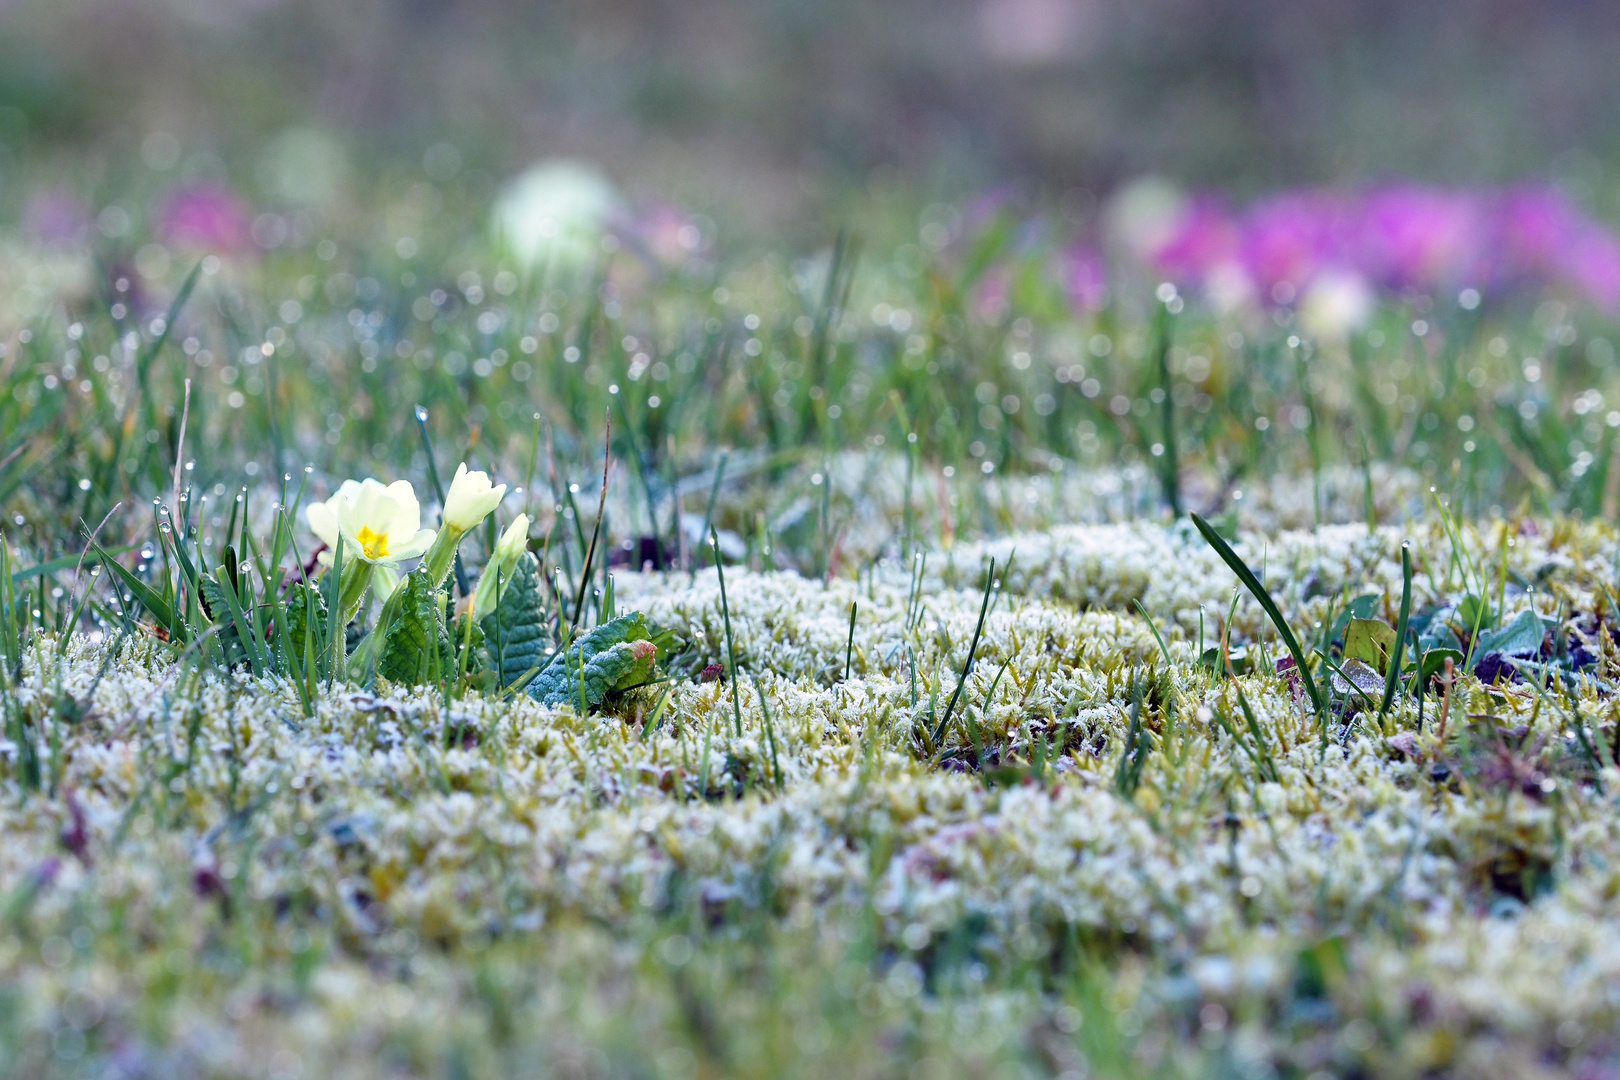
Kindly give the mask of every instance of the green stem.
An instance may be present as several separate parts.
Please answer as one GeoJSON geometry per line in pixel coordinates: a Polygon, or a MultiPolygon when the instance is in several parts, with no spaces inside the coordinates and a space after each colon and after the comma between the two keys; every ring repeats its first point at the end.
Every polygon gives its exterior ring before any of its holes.
{"type": "Polygon", "coordinates": [[[371,583],[375,568],[374,564],[363,559],[355,558],[347,562],[341,569],[339,583],[340,626],[346,626],[357,614],[365,594],[371,583]]]}
{"type": "Polygon", "coordinates": [[[447,523],[441,526],[422,562],[436,590],[442,586],[454,566],[459,544],[464,534],[447,523]]]}

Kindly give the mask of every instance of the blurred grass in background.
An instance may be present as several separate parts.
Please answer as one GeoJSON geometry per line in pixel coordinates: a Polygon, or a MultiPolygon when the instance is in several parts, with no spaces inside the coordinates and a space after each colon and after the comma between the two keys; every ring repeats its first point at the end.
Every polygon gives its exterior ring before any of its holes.
{"type": "Polygon", "coordinates": [[[1592,514],[1616,510],[1614,325],[1617,242],[1573,208],[1605,217],[1614,140],[1612,51],[1620,16],[1588,5],[1470,2],[1422,12],[1402,6],[1007,0],[869,7],[845,3],[564,4],[371,2],[334,7],[283,0],[8,1],[0,15],[0,489],[15,528],[52,551],[111,507],[170,487],[188,378],[195,484],[221,492],[311,465],[326,473],[420,474],[413,407],[427,405],[434,437],[525,488],[592,477],[606,419],[633,492],[621,533],[678,546],[680,514],[701,515],[722,458],[742,496],[725,524],[787,565],[824,566],[846,491],[811,482],[849,451],[869,462],[848,488],[900,477],[906,537],[1002,527],[980,493],[983,478],[1122,469],[1132,495],[1109,513],[1233,507],[1245,485],[1278,474],[1312,478],[1312,520],[1370,514],[1376,465],[1407,469],[1475,511],[1519,505],[1592,514]],[[1384,232],[1421,256],[1478,232],[1477,207],[1545,189],[1539,264],[1503,275],[1459,258],[1406,275],[1361,266],[1358,243],[1318,237],[1355,189],[1394,176],[1551,188],[1373,189],[1364,205],[1399,204],[1384,232]],[[1359,475],[1361,500],[1324,495],[1324,476],[1359,475]],[[198,286],[169,326],[171,306],[196,268],[198,286]],[[1248,203],[1250,194],[1307,182],[1318,187],[1248,203]],[[1234,295],[1227,263],[1241,255],[1249,275],[1234,295]]]}

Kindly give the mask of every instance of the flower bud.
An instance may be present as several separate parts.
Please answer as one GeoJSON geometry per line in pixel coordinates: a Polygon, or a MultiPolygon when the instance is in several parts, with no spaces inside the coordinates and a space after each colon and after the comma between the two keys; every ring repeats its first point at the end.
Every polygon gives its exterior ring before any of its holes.
{"type": "Polygon", "coordinates": [[[458,468],[444,501],[443,514],[445,526],[459,533],[466,533],[474,528],[499,505],[506,491],[506,485],[491,485],[488,473],[481,471],[469,472],[464,462],[458,468]]]}
{"type": "Polygon", "coordinates": [[[499,601],[498,585],[502,593],[527,547],[529,520],[527,514],[519,514],[501,535],[475,589],[473,600],[473,612],[478,619],[491,612],[499,601]]]}

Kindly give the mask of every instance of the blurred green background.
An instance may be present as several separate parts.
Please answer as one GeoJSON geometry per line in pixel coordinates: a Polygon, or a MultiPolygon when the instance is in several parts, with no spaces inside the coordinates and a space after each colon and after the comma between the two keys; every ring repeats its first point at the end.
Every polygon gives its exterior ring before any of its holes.
{"type": "Polygon", "coordinates": [[[1457,0],[1443,4],[1314,0],[786,0],[343,0],[0,0],[0,221],[19,216],[29,185],[65,176],[91,196],[138,187],[140,170],[218,179],[272,204],[294,193],[363,199],[376,169],[419,164],[431,146],[453,146],[466,195],[485,203],[502,180],[537,158],[567,156],[595,161],[633,196],[657,195],[720,217],[735,231],[810,229],[817,236],[856,204],[899,186],[946,198],[1009,183],[1049,193],[1102,192],[1145,172],[1246,194],[1272,187],[1402,175],[1455,184],[1552,177],[1607,212],[1604,172],[1620,129],[1620,6],[1571,0],[1457,0]]]}

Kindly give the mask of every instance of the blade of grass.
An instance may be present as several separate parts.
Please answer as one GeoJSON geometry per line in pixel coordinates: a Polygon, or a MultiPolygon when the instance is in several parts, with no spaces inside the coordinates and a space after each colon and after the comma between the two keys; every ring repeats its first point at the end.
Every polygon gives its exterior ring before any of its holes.
{"type": "Polygon", "coordinates": [[[183,642],[188,636],[185,629],[176,619],[172,607],[162,596],[120,564],[100,545],[94,545],[98,557],[114,574],[135,600],[150,612],[157,623],[161,625],[170,636],[183,642]]]}
{"type": "Polygon", "coordinates": [[[1391,707],[1400,683],[1400,675],[1411,608],[1412,568],[1409,543],[1403,541],[1401,548],[1403,587],[1397,625],[1395,646],[1386,671],[1385,688],[1378,714],[1378,721],[1381,728],[1384,719],[1391,707]]]}
{"type": "Polygon", "coordinates": [[[593,559],[599,542],[605,510],[611,464],[611,423],[610,414],[606,418],[607,427],[604,439],[604,460],[602,486],[600,494],[598,512],[589,545],[585,554],[585,560],[576,597],[572,627],[576,630],[582,615],[586,596],[588,592],[593,559]]]}
{"type": "MultiPolygon", "coordinates": [[[[716,466],[701,535],[709,535],[714,529],[714,514],[729,455],[729,450],[721,454],[716,466]]],[[[695,562],[690,568],[690,581],[694,581],[698,567],[695,562]]],[[[717,544],[711,549],[718,565],[719,550],[717,544]]]]}
{"type": "Polygon", "coordinates": [[[1278,631],[1295,664],[1321,728],[1322,752],[1326,750],[1327,728],[1326,706],[1316,682],[1307,666],[1306,657],[1295,636],[1269,593],[1253,572],[1219,534],[1199,514],[1193,513],[1191,517],[1200,533],[1256,599],[1278,631]]]}
{"type": "MultiPolygon", "coordinates": [[[[429,413],[424,406],[416,404],[413,411],[423,444],[429,478],[440,506],[439,522],[443,523],[443,507],[445,499],[445,491],[437,468],[435,455],[427,425],[429,413]]],[[[454,559],[454,571],[457,583],[458,595],[465,596],[469,594],[468,580],[462,557],[458,549],[454,559]]]]}
{"type": "Polygon", "coordinates": [[[725,586],[722,560],[719,552],[717,531],[711,529],[711,541],[719,583],[728,657],[728,675],[731,683],[735,733],[739,739],[742,735],[742,730],[737,685],[737,667],[733,635],[725,586]]]}
{"type": "Polygon", "coordinates": [[[767,741],[771,756],[772,769],[777,790],[782,790],[784,782],[779,762],[777,745],[774,733],[774,725],[771,715],[767,698],[755,672],[750,672],[750,677],[760,702],[767,741]]]}
{"type": "Polygon", "coordinates": [[[1167,671],[1172,667],[1172,661],[1167,646],[1151,615],[1146,610],[1139,599],[1133,601],[1133,605],[1146,621],[1154,638],[1158,644],[1165,661],[1167,671]]]}
{"type": "Polygon", "coordinates": [[[850,608],[848,635],[846,647],[846,659],[843,674],[843,681],[848,681],[851,666],[854,637],[857,613],[857,602],[852,601],[850,608]]]}
{"type": "Polygon", "coordinates": [[[934,745],[938,746],[948,726],[975,659],[977,647],[987,615],[994,582],[995,560],[992,558],[987,569],[980,611],[966,660],[960,673],[958,682],[949,700],[944,714],[936,726],[931,736],[934,745]]]}
{"type": "Polygon", "coordinates": [[[1264,775],[1272,782],[1280,782],[1280,777],[1270,746],[1246,697],[1234,679],[1233,685],[1250,734],[1254,739],[1263,764],[1264,775]]]}

